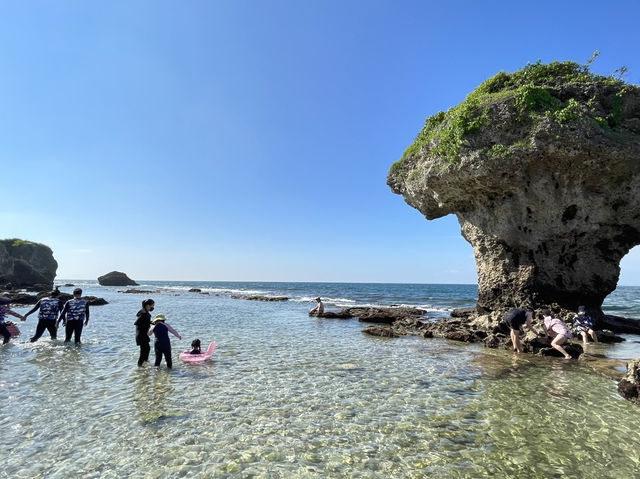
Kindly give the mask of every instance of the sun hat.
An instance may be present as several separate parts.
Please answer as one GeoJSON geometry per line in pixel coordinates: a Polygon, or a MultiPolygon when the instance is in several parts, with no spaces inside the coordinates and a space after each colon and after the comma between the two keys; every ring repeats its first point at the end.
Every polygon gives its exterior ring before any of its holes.
{"type": "Polygon", "coordinates": [[[154,324],[158,322],[163,321],[163,323],[166,319],[165,315],[161,313],[156,315],[153,321],[154,324]]]}

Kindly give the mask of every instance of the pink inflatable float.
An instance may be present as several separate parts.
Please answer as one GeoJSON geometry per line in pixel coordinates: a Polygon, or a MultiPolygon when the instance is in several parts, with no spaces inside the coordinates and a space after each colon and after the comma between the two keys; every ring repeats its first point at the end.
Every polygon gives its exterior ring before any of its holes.
{"type": "Polygon", "coordinates": [[[185,362],[194,363],[201,363],[210,358],[212,355],[216,346],[216,342],[212,342],[206,351],[201,352],[201,354],[191,354],[191,350],[185,351],[179,354],[179,359],[185,362]]]}
{"type": "Polygon", "coordinates": [[[11,321],[7,321],[6,320],[5,325],[7,329],[11,335],[11,337],[15,337],[20,335],[20,331],[18,327],[17,328],[17,323],[11,321]]]}

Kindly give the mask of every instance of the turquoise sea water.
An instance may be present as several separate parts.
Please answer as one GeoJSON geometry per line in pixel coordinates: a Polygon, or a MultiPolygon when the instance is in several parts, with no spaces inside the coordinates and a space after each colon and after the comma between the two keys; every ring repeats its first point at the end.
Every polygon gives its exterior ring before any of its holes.
{"type": "MultiPolygon", "coordinates": [[[[130,477],[399,478],[410,477],[617,478],[640,477],[640,409],[616,395],[616,383],[593,372],[581,362],[545,359],[443,340],[415,338],[383,339],[363,335],[358,320],[326,320],[307,317],[315,296],[326,298],[326,308],[360,305],[409,305],[427,308],[432,316],[447,314],[449,309],[474,305],[476,286],[373,284],[148,282],[139,288],[155,290],[156,313],[165,313],[184,339],[172,338],[174,369],[138,367],[133,322],[143,296],[117,292],[124,289],[71,281],[83,287],[86,295],[103,296],[110,304],[92,308],[90,325],[84,330],[82,346],[67,345],[45,337],[35,344],[25,342],[35,329],[35,314],[20,325],[23,335],[0,349],[0,427],[5,456],[0,478],[130,477]],[[214,339],[218,345],[212,361],[200,366],[182,364],[176,357],[197,336],[205,346],[214,339]],[[267,303],[230,299],[233,294],[286,295],[291,301],[267,303]],[[204,294],[187,292],[191,287],[201,288],[204,294]]],[[[640,288],[620,288],[606,300],[605,311],[640,319],[640,288]]],[[[640,338],[627,335],[628,342],[613,346],[591,345],[592,351],[624,359],[640,356],[640,338]]]]}

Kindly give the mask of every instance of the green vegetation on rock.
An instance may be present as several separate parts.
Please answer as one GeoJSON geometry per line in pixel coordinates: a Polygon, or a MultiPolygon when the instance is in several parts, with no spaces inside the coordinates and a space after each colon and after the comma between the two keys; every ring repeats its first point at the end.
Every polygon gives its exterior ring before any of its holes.
{"type": "MultiPolygon", "coordinates": [[[[597,53],[584,65],[569,61],[543,64],[539,61],[512,73],[500,72],[484,82],[456,106],[427,118],[424,126],[414,141],[406,150],[400,160],[392,165],[390,174],[394,175],[402,169],[404,161],[425,152],[446,164],[458,163],[460,152],[467,139],[484,127],[489,127],[494,116],[492,108],[499,104],[504,105],[516,112],[517,122],[529,132],[544,117],[562,125],[587,116],[602,128],[609,129],[620,125],[624,93],[629,85],[613,75],[603,76],[590,72],[589,68],[597,53]],[[572,85],[585,89],[589,85],[618,88],[613,107],[608,113],[600,111],[595,97],[586,102],[582,99],[560,94],[563,88],[572,85]]],[[[503,158],[510,155],[510,147],[506,145],[494,145],[494,147],[481,149],[491,158],[503,158]]],[[[528,144],[526,135],[512,145],[517,148],[528,144]]],[[[625,68],[618,70],[621,74],[625,72],[625,68]]]]}
{"type": "Polygon", "coordinates": [[[42,244],[16,238],[9,238],[11,239],[0,240],[2,242],[6,245],[10,245],[11,247],[30,246],[47,246],[42,244]]]}

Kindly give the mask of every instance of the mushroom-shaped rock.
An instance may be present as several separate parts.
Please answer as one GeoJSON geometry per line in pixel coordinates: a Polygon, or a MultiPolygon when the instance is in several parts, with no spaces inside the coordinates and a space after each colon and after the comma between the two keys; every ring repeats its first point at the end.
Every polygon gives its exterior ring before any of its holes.
{"type": "Polygon", "coordinates": [[[462,235],[473,246],[479,282],[478,305],[479,311],[497,311],[523,305],[537,306],[554,303],[571,311],[583,303],[599,317],[604,298],[616,288],[620,270],[619,262],[635,244],[640,243],[640,88],[617,79],[593,74],[584,66],[571,62],[554,62],[550,64],[532,64],[512,74],[502,72],[482,84],[459,105],[429,118],[414,142],[391,168],[387,181],[392,190],[430,219],[455,213],[461,226],[462,235]]]}
{"type": "Polygon", "coordinates": [[[97,278],[100,285],[105,286],[138,286],[138,283],[128,277],[125,273],[116,271],[111,272],[97,278]]]}

